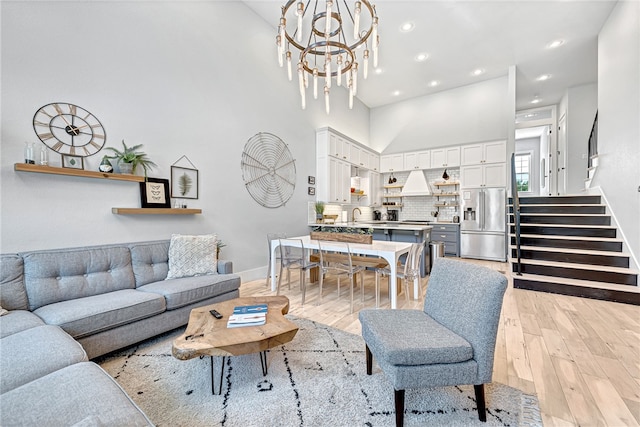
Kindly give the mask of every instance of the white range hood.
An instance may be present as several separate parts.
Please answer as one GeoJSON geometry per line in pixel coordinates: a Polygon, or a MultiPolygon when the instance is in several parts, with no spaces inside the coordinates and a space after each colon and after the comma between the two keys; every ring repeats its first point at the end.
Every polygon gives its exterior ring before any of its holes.
{"type": "Polygon", "coordinates": [[[430,187],[422,170],[415,170],[410,172],[406,182],[403,187],[401,194],[403,196],[427,196],[432,194],[430,188],[430,187]]]}

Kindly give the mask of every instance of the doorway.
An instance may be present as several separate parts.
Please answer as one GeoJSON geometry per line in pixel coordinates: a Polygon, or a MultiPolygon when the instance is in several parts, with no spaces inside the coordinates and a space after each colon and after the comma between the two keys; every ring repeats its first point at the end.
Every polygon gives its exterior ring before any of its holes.
{"type": "Polygon", "coordinates": [[[515,152],[517,157],[519,153],[530,153],[529,191],[522,195],[557,195],[564,194],[564,166],[558,161],[565,157],[558,144],[557,132],[553,130],[557,129],[556,114],[556,106],[549,106],[516,112],[516,119],[515,152]],[[559,173],[559,167],[562,167],[562,178],[559,173]]]}

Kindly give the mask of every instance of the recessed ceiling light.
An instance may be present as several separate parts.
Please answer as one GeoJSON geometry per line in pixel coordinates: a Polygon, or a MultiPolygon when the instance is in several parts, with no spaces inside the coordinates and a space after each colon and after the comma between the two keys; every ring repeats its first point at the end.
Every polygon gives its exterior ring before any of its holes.
{"type": "Polygon", "coordinates": [[[472,72],[473,77],[474,76],[477,76],[482,75],[485,71],[484,69],[480,68],[476,69],[472,72]]]}
{"type": "Polygon", "coordinates": [[[564,40],[562,40],[558,39],[560,40],[555,40],[548,44],[547,47],[550,48],[556,48],[564,44],[564,40]]]}
{"type": "Polygon", "coordinates": [[[414,23],[409,21],[404,23],[400,26],[400,31],[403,32],[409,32],[411,31],[415,28],[415,24],[414,23]]]}
{"type": "Polygon", "coordinates": [[[542,101],[536,96],[531,102],[532,104],[536,104],[542,101]]]}
{"type": "Polygon", "coordinates": [[[429,84],[430,87],[435,87],[439,85],[440,83],[440,82],[436,80],[432,80],[429,84]]]}
{"type": "Polygon", "coordinates": [[[552,76],[549,74],[545,74],[538,76],[536,80],[539,81],[543,81],[547,80],[552,76]]]}
{"type": "Polygon", "coordinates": [[[375,68],[374,72],[378,75],[383,73],[383,69],[381,68],[375,68]]]}
{"type": "Polygon", "coordinates": [[[414,58],[415,61],[418,62],[422,62],[426,61],[429,57],[430,56],[426,53],[418,53],[414,58]]]}
{"type": "Polygon", "coordinates": [[[401,92],[398,90],[396,90],[392,92],[392,95],[395,96],[399,96],[401,92]]]}

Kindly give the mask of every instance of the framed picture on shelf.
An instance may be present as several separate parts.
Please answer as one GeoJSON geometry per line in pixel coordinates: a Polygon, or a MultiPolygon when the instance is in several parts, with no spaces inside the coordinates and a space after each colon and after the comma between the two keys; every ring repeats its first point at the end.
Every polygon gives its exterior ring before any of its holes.
{"type": "Polygon", "coordinates": [[[198,170],[196,169],[187,168],[176,166],[171,166],[171,198],[198,199],[198,170]]]}
{"type": "Polygon", "coordinates": [[[69,155],[62,154],[62,167],[64,168],[77,169],[82,170],[84,169],[83,158],[84,157],[69,155]]]}
{"type": "Polygon", "coordinates": [[[147,178],[146,181],[140,183],[141,197],[141,208],[170,208],[169,185],[169,180],[157,178],[147,178]]]}

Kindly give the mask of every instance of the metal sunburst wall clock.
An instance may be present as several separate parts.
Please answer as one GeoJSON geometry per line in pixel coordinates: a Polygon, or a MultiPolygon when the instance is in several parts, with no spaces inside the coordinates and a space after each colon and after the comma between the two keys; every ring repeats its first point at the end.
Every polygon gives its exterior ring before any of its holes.
{"type": "Polygon", "coordinates": [[[241,165],[243,179],[247,190],[253,199],[261,205],[268,208],[277,208],[284,205],[292,197],[295,187],[296,176],[295,161],[286,143],[276,136],[270,133],[260,132],[249,139],[243,149],[241,165]]]}

